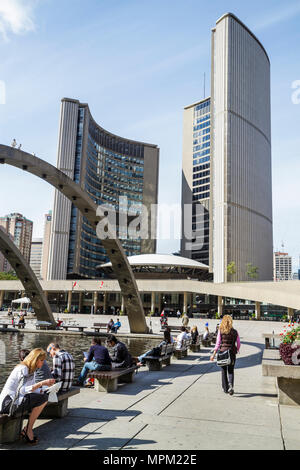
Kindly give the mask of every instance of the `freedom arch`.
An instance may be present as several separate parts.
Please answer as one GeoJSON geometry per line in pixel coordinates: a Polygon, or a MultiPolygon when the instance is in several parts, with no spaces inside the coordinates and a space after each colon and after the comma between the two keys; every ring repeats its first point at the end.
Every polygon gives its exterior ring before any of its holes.
{"type": "MultiPolygon", "coordinates": [[[[98,206],[81,187],[61,171],[52,165],[37,157],[23,151],[10,147],[4,145],[0,145],[0,164],[7,164],[28,172],[40,178],[53,186],[72,202],[77,209],[85,216],[96,231],[96,227],[103,217],[97,215],[98,206]]],[[[112,264],[113,270],[119,283],[128,315],[129,323],[131,332],[136,333],[146,333],[148,329],[146,322],[143,308],[136,281],[133,274],[122,246],[118,239],[112,237],[101,241],[104,248],[112,264]]],[[[107,237],[110,237],[110,229],[108,225],[107,237]]]]}

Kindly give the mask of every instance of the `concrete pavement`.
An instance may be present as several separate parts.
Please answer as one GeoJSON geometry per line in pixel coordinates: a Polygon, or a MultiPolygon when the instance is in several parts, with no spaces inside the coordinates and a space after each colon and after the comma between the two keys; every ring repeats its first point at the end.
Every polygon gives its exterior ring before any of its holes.
{"type": "MultiPolygon", "coordinates": [[[[261,376],[261,357],[264,346],[262,336],[262,332],[282,332],[283,324],[267,322],[236,321],[234,325],[239,331],[242,343],[241,351],[236,365],[235,378],[235,393],[232,397],[223,393],[221,386],[221,373],[215,363],[209,362],[209,348],[204,349],[199,353],[190,353],[187,358],[180,360],[172,359],[172,364],[158,372],[148,372],[146,368],[141,368],[135,378],[134,383],[121,385],[116,393],[98,393],[91,389],[82,389],[81,393],[69,400],[69,416],[61,420],[39,420],[35,428],[41,442],[33,449],[128,450],[202,450],[231,449],[300,450],[300,407],[278,406],[275,379],[261,376]]],[[[28,449],[25,445],[19,443],[2,448],[17,449],[28,449]]]]}

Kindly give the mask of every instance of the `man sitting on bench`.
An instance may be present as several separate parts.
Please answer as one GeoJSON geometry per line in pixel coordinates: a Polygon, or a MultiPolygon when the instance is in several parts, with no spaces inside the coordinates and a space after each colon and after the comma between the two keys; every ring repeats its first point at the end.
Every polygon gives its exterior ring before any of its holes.
{"type": "Polygon", "coordinates": [[[50,343],[47,349],[47,353],[52,357],[53,361],[53,365],[52,376],[57,382],[62,381],[62,385],[59,393],[65,392],[71,389],[74,377],[75,367],[75,363],[73,358],[71,354],[64,350],[59,348],[61,347],[58,344],[50,343]]]}
{"type": "Polygon", "coordinates": [[[133,361],[132,357],[127,348],[125,344],[117,340],[115,336],[110,334],[107,338],[107,344],[109,348],[112,348],[112,351],[110,353],[110,357],[112,362],[112,366],[114,369],[123,368],[128,368],[133,365],[133,361]]]}
{"type": "Polygon", "coordinates": [[[148,356],[159,356],[161,351],[162,346],[173,343],[173,339],[170,334],[170,330],[165,330],[164,333],[164,340],[157,346],[138,357],[137,367],[138,366],[145,366],[146,364],[145,358],[148,356]]]}
{"type": "Polygon", "coordinates": [[[121,326],[121,321],[120,323],[119,318],[117,318],[117,322],[115,322],[113,326],[111,328],[111,332],[113,333],[117,333],[118,330],[121,326]]]}
{"type": "Polygon", "coordinates": [[[187,334],[186,329],[183,325],[183,327],[181,327],[181,333],[177,336],[176,343],[176,349],[181,349],[183,345],[183,341],[188,339],[191,337],[187,334]]]}
{"type": "Polygon", "coordinates": [[[87,376],[88,372],[93,371],[108,371],[112,369],[111,360],[108,351],[106,347],[101,345],[101,339],[95,336],[92,340],[92,344],[89,351],[88,355],[85,359],[85,363],[79,377],[76,385],[83,386],[87,376]]]}

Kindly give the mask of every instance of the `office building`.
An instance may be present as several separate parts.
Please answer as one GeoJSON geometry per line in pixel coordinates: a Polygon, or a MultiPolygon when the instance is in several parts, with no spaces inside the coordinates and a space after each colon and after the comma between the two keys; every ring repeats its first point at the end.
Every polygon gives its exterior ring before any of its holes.
{"type": "Polygon", "coordinates": [[[40,281],[41,278],[41,269],[42,259],[43,239],[41,238],[34,238],[32,241],[31,245],[30,266],[36,276],[40,281]]]}
{"type": "MultiPolygon", "coordinates": [[[[59,137],[57,167],[64,172],[87,192],[97,205],[110,204],[120,213],[128,211],[135,214],[141,213],[143,204],[148,210],[148,224],[155,233],[155,214],[151,213],[151,205],[157,204],[159,152],[157,146],[120,137],[105,130],[96,123],[91,114],[88,105],[72,99],[62,99],[59,137]],[[120,197],[127,198],[127,204],[122,200],[119,207],[120,197]]],[[[72,278],[98,278],[97,266],[109,260],[93,228],[86,219],[60,192],[55,191],[48,275],[49,280],[72,278]]],[[[126,230],[121,231],[118,226],[117,234],[128,256],[146,253],[154,253],[156,249],[156,239],[142,239],[138,236],[134,239],[128,235],[126,230]]]]}
{"type": "MultiPolygon", "coordinates": [[[[228,13],[218,20],[212,34],[211,96],[184,109],[182,206],[193,203],[193,218],[189,222],[196,234],[203,234],[201,248],[197,253],[197,243],[189,253],[182,245],[181,254],[205,263],[209,260],[209,266],[216,284],[232,280],[227,271],[228,265],[234,261],[236,269],[235,281],[248,281],[247,264],[257,268],[258,280],[270,280],[273,276],[272,192],[271,153],[270,65],[268,56],[263,46],[250,30],[233,14],[228,13]],[[204,206],[204,213],[196,219],[194,213],[197,202],[204,206]],[[201,106],[203,115],[196,114],[201,106]]],[[[183,233],[183,244],[187,245],[183,233]]]]}
{"type": "Polygon", "coordinates": [[[17,213],[13,213],[4,217],[0,217],[0,225],[12,238],[14,242],[28,263],[30,263],[30,258],[32,237],[33,227],[33,222],[25,218],[22,214],[17,213]]]}
{"type": "Polygon", "coordinates": [[[275,252],[274,255],[274,281],[282,281],[289,280],[293,279],[292,266],[292,257],[287,254],[289,253],[279,252],[275,252]]]}

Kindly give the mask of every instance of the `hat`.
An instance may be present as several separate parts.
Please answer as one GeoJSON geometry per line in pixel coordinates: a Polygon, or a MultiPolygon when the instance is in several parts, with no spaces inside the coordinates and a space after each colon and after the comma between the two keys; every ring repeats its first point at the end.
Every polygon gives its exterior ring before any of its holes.
{"type": "Polygon", "coordinates": [[[208,321],[207,323],[206,321],[205,326],[208,327],[209,325],[208,321]]]}

